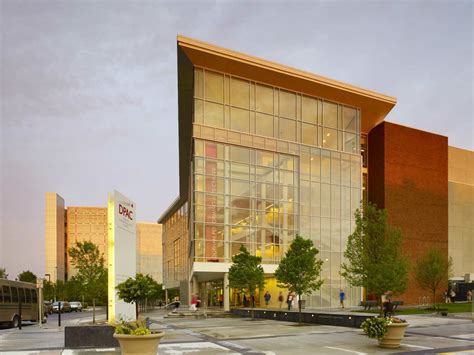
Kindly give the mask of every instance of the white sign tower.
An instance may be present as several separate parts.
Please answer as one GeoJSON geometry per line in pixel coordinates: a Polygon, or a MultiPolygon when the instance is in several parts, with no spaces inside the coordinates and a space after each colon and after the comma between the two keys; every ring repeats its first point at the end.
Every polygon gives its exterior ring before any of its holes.
{"type": "Polygon", "coordinates": [[[108,309],[109,323],[114,323],[121,319],[130,320],[135,319],[135,305],[127,303],[117,297],[117,293],[116,286],[130,277],[135,277],[136,273],[136,216],[135,212],[136,208],[135,203],[120,193],[115,191],[109,195],[108,202],[108,309]]]}

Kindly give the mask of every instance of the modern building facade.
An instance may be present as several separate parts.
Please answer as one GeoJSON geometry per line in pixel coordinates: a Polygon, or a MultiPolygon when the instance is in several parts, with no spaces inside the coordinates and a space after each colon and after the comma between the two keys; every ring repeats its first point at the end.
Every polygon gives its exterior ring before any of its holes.
{"type": "MultiPolygon", "coordinates": [[[[243,244],[252,254],[261,256],[267,282],[265,288],[273,295],[272,300],[276,302],[278,293],[273,273],[297,233],[311,239],[320,251],[319,257],[324,261],[322,276],[325,280],[321,289],[306,298],[306,307],[333,307],[339,304],[338,295],[341,288],[346,291],[348,305],[357,305],[363,295],[360,289],[349,287],[339,274],[347,239],[354,229],[354,212],[365,198],[388,210],[391,223],[403,230],[404,248],[413,261],[430,246],[437,246],[448,258],[448,251],[455,253],[454,246],[448,243],[448,199],[451,194],[465,207],[465,213],[452,229],[472,244],[472,218],[469,225],[465,218],[472,217],[473,203],[472,195],[463,201],[451,183],[448,197],[448,143],[445,137],[385,122],[384,118],[396,104],[395,98],[184,37],[178,36],[178,81],[180,194],[159,219],[163,226],[163,273],[165,288],[179,288],[182,301],[186,303],[191,293],[197,293],[210,305],[217,295],[223,294],[225,308],[240,301],[228,290],[228,271],[232,258],[243,244]]],[[[416,303],[422,294],[410,277],[409,289],[400,297],[408,303],[416,303]]],[[[458,270],[472,269],[472,258],[458,270]]]]}
{"type": "MultiPolygon", "coordinates": [[[[46,197],[45,220],[45,273],[50,281],[63,280],[68,280],[77,273],[66,250],[78,242],[90,241],[98,246],[100,252],[104,257],[104,265],[107,265],[108,257],[108,234],[107,207],[89,207],[65,206],[64,199],[59,194],[47,192],[46,197]]],[[[137,259],[136,268],[138,272],[152,276],[158,283],[162,283],[162,226],[156,223],[138,222],[136,226],[137,230],[137,259]]]]}

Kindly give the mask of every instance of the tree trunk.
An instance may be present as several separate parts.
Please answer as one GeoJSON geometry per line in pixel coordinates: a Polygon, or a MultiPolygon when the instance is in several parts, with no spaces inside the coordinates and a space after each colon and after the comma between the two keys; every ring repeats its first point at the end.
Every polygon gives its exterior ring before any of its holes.
{"type": "Polygon", "coordinates": [[[302,322],[301,304],[301,296],[299,293],[298,298],[298,303],[299,319],[299,324],[303,323],[302,322]]]}
{"type": "Polygon", "coordinates": [[[95,324],[95,298],[93,298],[93,324],[95,324]]]}
{"type": "Polygon", "coordinates": [[[136,320],[138,320],[139,311],[138,308],[139,304],[138,306],[138,301],[135,302],[136,308],[135,306],[136,310],[136,320]]]}
{"type": "Polygon", "coordinates": [[[436,304],[436,289],[434,289],[433,292],[433,309],[436,310],[437,314],[439,311],[438,309],[437,311],[436,304]]]}

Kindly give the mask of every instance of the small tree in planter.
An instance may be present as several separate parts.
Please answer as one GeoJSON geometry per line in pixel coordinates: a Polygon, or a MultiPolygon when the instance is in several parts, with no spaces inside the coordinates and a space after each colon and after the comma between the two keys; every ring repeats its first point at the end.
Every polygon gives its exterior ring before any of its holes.
{"type": "Polygon", "coordinates": [[[275,276],[279,287],[287,288],[291,292],[295,292],[299,297],[298,307],[299,313],[299,324],[302,320],[301,307],[301,296],[304,294],[309,294],[313,291],[319,289],[323,283],[320,277],[323,261],[315,259],[319,251],[314,247],[312,241],[297,235],[289,249],[281,260],[278,267],[275,272],[275,276]]]}
{"type": "Polygon", "coordinates": [[[251,297],[251,308],[252,306],[251,315],[254,319],[254,301],[257,289],[262,290],[265,284],[264,273],[263,267],[260,265],[262,258],[260,257],[250,255],[249,251],[242,245],[241,246],[238,254],[235,255],[231,258],[233,263],[229,270],[229,287],[236,289],[240,293],[249,293],[251,297]]]}
{"type": "Polygon", "coordinates": [[[138,307],[140,302],[142,302],[150,296],[154,291],[152,281],[153,281],[150,276],[137,273],[135,278],[129,278],[125,281],[121,283],[116,287],[118,291],[118,297],[128,303],[134,303],[136,308],[136,318],[138,321],[139,309],[138,307]]]}
{"type": "MultiPolygon", "coordinates": [[[[355,211],[356,229],[349,237],[344,255],[346,260],[341,267],[341,275],[353,286],[365,287],[368,293],[374,293],[379,301],[384,292],[390,290],[395,293],[402,293],[407,288],[409,260],[402,254],[401,246],[402,232],[388,224],[386,211],[377,209],[375,205],[369,203],[364,205],[363,212],[359,210],[355,211]]],[[[369,329],[386,325],[388,333],[383,338],[379,338],[379,344],[384,347],[395,348],[399,346],[407,324],[396,318],[390,318],[386,322],[373,321],[364,324],[369,329]]],[[[381,303],[380,315],[382,318],[383,310],[381,303]]]]}
{"type": "Polygon", "coordinates": [[[436,309],[436,293],[439,288],[442,287],[448,283],[448,278],[452,272],[452,257],[447,258],[443,256],[441,252],[436,248],[432,248],[421,257],[417,259],[414,272],[416,281],[421,288],[431,290],[433,297],[433,309],[436,309]]]}

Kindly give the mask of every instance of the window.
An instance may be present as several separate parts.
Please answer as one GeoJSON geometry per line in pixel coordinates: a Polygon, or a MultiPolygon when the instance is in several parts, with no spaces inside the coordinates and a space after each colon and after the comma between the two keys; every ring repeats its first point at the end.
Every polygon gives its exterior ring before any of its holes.
{"type": "Polygon", "coordinates": [[[32,289],[25,289],[26,297],[26,301],[27,303],[31,303],[32,301],[32,297],[31,295],[32,289]]]}
{"type": "Polygon", "coordinates": [[[343,106],[343,129],[346,131],[357,132],[357,125],[358,127],[357,118],[357,110],[353,108],[343,106]]]}
{"type": "Polygon", "coordinates": [[[12,298],[12,302],[14,303],[18,303],[19,299],[18,294],[18,288],[16,287],[11,287],[12,298]]]}
{"type": "Polygon", "coordinates": [[[38,303],[38,300],[37,293],[36,289],[32,289],[31,292],[32,290],[32,303],[36,303],[34,304],[38,303]]]}
{"type": "Polygon", "coordinates": [[[248,110],[244,110],[232,107],[231,110],[231,129],[243,132],[249,132],[250,130],[249,112],[248,110]]]}
{"type": "Polygon", "coordinates": [[[271,87],[265,86],[258,84],[256,86],[256,110],[260,112],[269,114],[273,114],[273,88],[271,87]]]}
{"type": "Polygon", "coordinates": [[[273,116],[265,114],[260,113],[256,113],[256,119],[255,126],[256,134],[264,136],[273,137],[273,130],[274,132],[273,123],[273,116]]]}
{"type": "Polygon", "coordinates": [[[204,124],[215,127],[224,128],[224,118],[223,105],[213,103],[205,101],[205,105],[204,120],[204,124]]]}
{"type": "Polygon", "coordinates": [[[323,102],[323,124],[325,127],[336,128],[337,130],[337,116],[338,108],[336,104],[331,103],[327,102],[323,102]]]}
{"type": "Polygon", "coordinates": [[[216,102],[223,103],[224,95],[224,78],[223,74],[221,74],[209,71],[205,71],[205,96],[206,100],[214,101],[216,102]]]}
{"type": "Polygon", "coordinates": [[[317,145],[317,126],[303,123],[302,126],[302,143],[310,145],[317,145]]]}
{"type": "Polygon", "coordinates": [[[231,78],[231,105],[249,110],[250,87],[249,82],[247,81],[235,78],[231,78]]]}
{"type": "Polygon", "coordinates": [[[19,300],[20,298],[21,303],[25,303],[26,301],[25,289],[23,288],[18,288],[19,296],[19,300]]]}
{"type": "Polygon", "coordinates": [[[292,120],[289,120],[284,118],[280,118],[279,123],[279,135],[280,139],[292,141],[296,141],[296,122],[292,120]]]}
{"type": "Polygon", "coordinates": [[[9,286],[5,286],[5,285],[2,287],[3,291],[3,298],[5,303],[10,303],[11,301],[11,291],[9,286]]]}
{"type": "Polygon", "coordinates": [[[289,92],[281,90],[280,92],[280,96],[279,115],[285,117],[295,119],[296,117],[296,94],[294,93],[289,92]]]}
{"type": "Polygon", "coordinates": [[[303,96],[302,99],[302,121],[316,125],[317,123],[317,101],[316,99],[303,96]]]}

